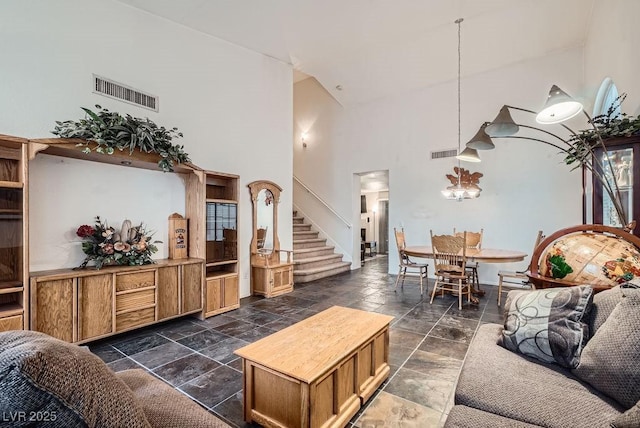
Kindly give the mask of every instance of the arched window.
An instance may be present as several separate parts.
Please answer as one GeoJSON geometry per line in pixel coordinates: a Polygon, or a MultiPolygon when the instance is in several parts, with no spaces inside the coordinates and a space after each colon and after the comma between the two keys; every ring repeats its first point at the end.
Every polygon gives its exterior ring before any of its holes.
{"type": "MultiPolygon", "coordinates": [[[[619,95],[616,85],[610,77],[606,77],[601,84],[596,97],[594,105],[593,116],[597,116],[607,114],[608,110],[615,102],[619,95]]],[[[621,113],[619,103],[613,112],[612,117],[618,117],[621,113]]]]}

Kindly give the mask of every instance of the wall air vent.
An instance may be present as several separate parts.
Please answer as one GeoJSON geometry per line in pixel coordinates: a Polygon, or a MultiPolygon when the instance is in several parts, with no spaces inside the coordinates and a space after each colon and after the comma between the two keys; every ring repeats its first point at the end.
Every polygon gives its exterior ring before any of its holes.
{"type": "Polygon", "coordinates": [[[93,74],[93,92],[105,96],[123,101],[148,109],[158,112],[159,102],[159,97],[145,93],[141,91],[111,80],[93,74]]]}
{"type": "Polygon", "coordinates": [[[436,159],[454,157],[456,156],[458,152],[457,149],[450,149],[448,150],[447,150],[431,152],[431,159],[436,159]]]}

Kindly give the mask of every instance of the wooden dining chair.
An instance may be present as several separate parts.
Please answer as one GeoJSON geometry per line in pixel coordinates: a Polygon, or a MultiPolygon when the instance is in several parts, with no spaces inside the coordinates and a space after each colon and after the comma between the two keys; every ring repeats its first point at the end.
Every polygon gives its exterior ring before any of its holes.
{"type": "MultiPolygon", "coordinates": [[[[483,229],[480,229],[480,232],[474,232],[466,231],[466,248],[468,249],[481,250],[482,245],[483,233],[483,229]]],[[[478,271],[479,263],[475,262],[473,263],[467,263],[466,268],[473,286],[476,290],[480,290],[478,271]]],[[[453,230],[455,236],[463,236],[464,232],[456,232],[455,226],[453,230]]]]}
{"type": "MultiPolygon", "coordinates": [[[[525,271],[499,271],[498,274],[499,277],[497,303],[499,307],[501,303],[501,296],[504,288],[511,289],[527,289],[534,288],[533,284],[529,280],[526,269],[525,271]]],[[[535,250],[536,248],[545,237],[542,230],[539,229],[533,249],[535,250]]]]}
{"type": "Polygon", "coordinates": [[[471,288],[467,271],[466,270],[466,231],[462,236],[448,235],[434,235],[430,230],[433,257],[435,265],[435,272],[436,280],[430,301],[432,304],[438,289],[444,296],[444,291],[449,291],[458,294],[458,308],[462,310],[462,302],[463,294],[467,294],[468,302],[471,302],[471,288]]]}
{"type": "Polygon", "coordinates": [[[256,232],[257,232],[257,247],[258,249],[262,249],[264,247],[267,229],[269,227],[265,227],[261,228],[258,228],[256,232]]]}
{"type": "Polygon", "coordinates": [[[420,294],[423,295],[423,277],[428,286],[427,278],[428,264],[419,263],[412,260],[405,254],[406,243],[404,230],[403,228],[399,231],[394,227],[394,231],[399,257],[399,271],[395,284],[394,293],[397,288],[400,277],[402,277],[401,289],[403,287],[407,269],[416,269],[418,270],[420,286],[420,294]]]}

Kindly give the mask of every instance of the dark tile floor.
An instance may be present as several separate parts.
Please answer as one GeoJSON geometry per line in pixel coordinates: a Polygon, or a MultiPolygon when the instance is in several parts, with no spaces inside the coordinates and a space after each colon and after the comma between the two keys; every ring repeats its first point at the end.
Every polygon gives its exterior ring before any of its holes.
{"type": "Polygon", "coordinates": [[[90,349],[104,360],[115,371],[133,368],[143,368],[176,388],[234,426],[246,428],[242,415],[242,377],[240,360],[233,354],[234,350],[335,305],[340,305],[394,316],[390,334],[390,363],[392,370],[389,378],[351,421],[350,428],[413,427],[441,427],[452,404],[454,387],[469,344],[479,324],[485,322],[502,322],[493,286],[484,286],[486,293],[478,305],[465,305],[461,311],[457,309],[457,299],[451,296],[439,297],[430,305],[427,297],[421,298],[416,278],[408,278],[403,291],[394,292],[395,275],[387,275],[387,258],[379,257],[367,261],[363,268],[334,277],[298,286],[293,293],[270,299],[252,297],[243,299],[239,309],[202,321],[192,317],[183,318],[90,344],[90,349]]]}

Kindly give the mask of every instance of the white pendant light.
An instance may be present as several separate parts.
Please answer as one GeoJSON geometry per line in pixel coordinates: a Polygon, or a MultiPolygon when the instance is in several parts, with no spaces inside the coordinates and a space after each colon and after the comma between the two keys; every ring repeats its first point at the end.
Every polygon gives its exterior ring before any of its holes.
{"type": "MultiPolygon", "coordinates": [[[[458,166],[454,169],[456,172],[456,176],[446,175],[454,183],[440,192],[445,198],[460,201],[467,199],[478,197],[481,189],[471,183],[462,183],[462,175],[461,171],[464,170],[460,166],[460,161],[473,162],[480,162],[481,160],[476,149],[472,147],[468,146],[461,152],[461,24],[464,18],[458,18],[455,22],[458,26],[458,75],[457,77],[458,89],[458,154],[456,158],[458,161],[458,166]]],[[[492,144],[488,136],[487,137],[488,141],[492,144]]],[[[475,174],[482,176],[482,174],[474,173],[475,174]]]]}

